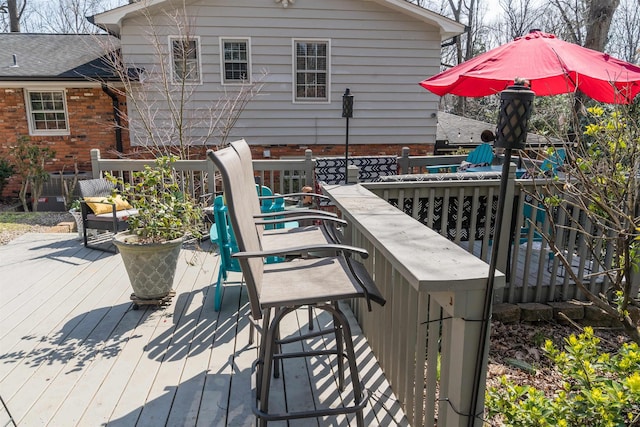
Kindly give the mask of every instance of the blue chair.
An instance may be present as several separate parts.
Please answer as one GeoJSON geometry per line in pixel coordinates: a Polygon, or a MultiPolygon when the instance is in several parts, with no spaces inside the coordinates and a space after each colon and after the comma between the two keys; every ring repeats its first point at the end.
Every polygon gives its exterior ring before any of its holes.
{"type": "Polygon", "coordinates": [[[546,175],[557,176],[558,170],[560,168],[564,165],[566,158],[566,152],[564,148],[560,148],[555,150],[551,155],[544,160],[540,166],[541,172],[546,175]]]}
{"type": "MultiPolygon", "coordinates": [[[[487,143],[482,143],[467,155],[465,162],[472,166],[478,166],[489,165],[493,162],[494,156],[493,149],[491,145],[487,143]]],[[[457,163],[455,164],[447,164],[427,166],[426,168],[428,173],[437,173],[444,169],[447,172],[456,172],[461,165],[457,163]]]]}
{"type": "MultiPolygon", "coordinates": [[[[540,203],[536,206],[526,200],[523,207],[524,224],[520,231],[520,244],[527,242],[530,231],[530,227],[534,227],[532,242],[542,242],[543,236],[538,230],[543,228],[547,219],[546,210],[540,203]]],[[[553,177],[557,176],[558,170],[563,166],[566,159],[566,152],[564,148],[555,149],[552,154],[543,161],[540,166],[540,173],[543,175],[553,177]]],[[[555,255],[551,252],[548,255],[548,260],[552,261],[555,255]]]]}
{"type": "Polygon", "coordinates": [[[218,245],[220,260],[219,272],[215,289],[215,294],[214,307],[215,311],[219,311],[221,306],[222,298],[222,284],[227,280],[228,272],[241,272],[241,268],[237,259],[232,258],[232,254],[238,251],[238,247],[235,238],[234,234],[229,224],[227,209],[222,196],[217,196],[214,200],[213,209],[214,223],[210,230],[210,238],[212,242],[218,245]]]}
{"type": "MultiPolygon", "coordinates": [[[[228,272],[241,272],[240,264],[237,259],[233,258],[232,254],[238,252],[238,247],[234,233],[230,225],[228,215],[228,210],[224,202],[224,197],[220,195],[215,197],[213,205],[213,214],[215,223],[210,229],[210,240],[219,246],[220,263],[219,272],[215,289],[215,294],[214,307],[215,311],[219,311],[221,306],[222,298],[222,285],[227,280],[228,272]]],[[[284,198],[279,199],[261,199],[261,212],[266,213],[284,211],[284,198]],[[281,203],[277,202],[282,199],[281,203]]],[[[264,259],[267,264],[275,263],[284,261],[284,257],[270,256],[264,259]]],[[[264,196],[272,196],[272,191],[268,187],[262,186],[262,188],[256,187],[257,191],[264,196]]],[[[290,228],[299,226],[298,222],[293,221],[289,221],[283,224],[277,224],[276,227],[290,228]]],[[[265,229],[273,228],[273,225],[266,225],[265,229]]]]}
{"type": "Polygon", "coordinates": [[[466,161],[474,165],[490,165],[493,161],[494,156],[493,149],[491,145],[487,143],[483,143],[476,148],[468,154],[466,161]]]}
{"type": "MultiPolygon", "coordinates": [[[[256,184],[256,189],[260,198],[260,207],[261,213],[270,213],[281,212],[285,210],[285,204],[284,197],[274,198],[270,197],[275,195],[269,187],[256,184]]],[[[299,225],[294,222],[290,223],[280,223],[275,225],[266,225],[265,229],[292,227],[299,225]]],[[[271,219],[277,219],[282,218],[281,216],[275,216],[271,219]]]]}

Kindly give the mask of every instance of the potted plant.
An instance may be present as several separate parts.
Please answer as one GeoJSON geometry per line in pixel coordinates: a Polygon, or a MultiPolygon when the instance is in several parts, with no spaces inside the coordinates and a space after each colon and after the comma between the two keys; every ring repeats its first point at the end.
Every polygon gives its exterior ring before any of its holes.
{"type": "Polygon", "coordinates": [[[187,193],[183,192],[180,184],[187,185],[180,180],[172,164],[178,159],[174,156],[164,156],[157,159],[154,166],[145,166],[144,170],[132,174],[132,183],[126,182],[122,179],[107,175],[108,179],[115,183],[122,197],[137,209],[137,214],[127,218],[128,230],[115,236],[114,243],[120,252],[134,292],[133,300],[155,300],[164,298],[171,293],[178,258],[182,243],[188,237],[200,238],[203,218],[201,208],[187,193]]]}

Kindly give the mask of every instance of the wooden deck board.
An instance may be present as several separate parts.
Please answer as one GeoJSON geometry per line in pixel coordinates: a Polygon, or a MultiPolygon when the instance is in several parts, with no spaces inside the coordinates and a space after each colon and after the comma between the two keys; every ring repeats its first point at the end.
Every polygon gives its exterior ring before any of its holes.
{"type": "MultiPolygon", "coordinates": [[[[251,410],[251,365],[257,354],[256,343],[249,345],[249,308],[245,289],[240,285],[240,273],[233,273],[224,289],[223,307],[219,314],[213,310],[213,284],[217,277],[218,257],[212,252],[183,251],[174,285],[176,295],[168,306],[159,309],[143,306],[134,311],[129,297],[131,290],[120,256],[84,248],[73,234],[27,234],[0,248],[0,393],[8,408],[0,408],[1,425],[11,425],[10,414],[19,426],[51,425],[80,426],[254,426],[255,418],[251,410]]],[[[303,360],[286,361],[282,378],[274,381],[282,389],[281,404],[291,408],[309,409],[320,403],[342,404],[334,379],[335,358],[329,363],[321,358],[309,358],[306,364],[303,360]]],[[[365,413],[366,425],[408,425],[357,325],[353,325],[362,379],[372,396],[365,413]]],[[[282,336],[296,334],[299,328],[307,329],[307,313],[305,308],[293,314],[283,323],[282,336]]],[[[325,420],[304,420],[290,425],[355,425],[350,416],[325,420]]],[[[290,348],[333,346],[331,339],[318,338],[304,344],[290,344],[290,348]]],[[[319,324],[331,322],[330,316],[318,314],[315,321],[319,324]]]]}
{"type": "MultiPolygon", "coordinates": [[[[26,355],[35,352],[41,352],[44,344],[35,337],[47,337],[51,340],[51,333],[56,330],[60,330],[60,324],[70,313],[70,305],[77,304],[81,300],[88,285],[81,289],[86,282],[72,279],[68,284],[52,282],[49,287],[45,288],[42,293],[49,296],[48,300],[42,300],[37,293],[31,296],[31,305],[21,305],[21,310],[12,317],[1,321],[3,334],[2,335],[3,351],[26,355]],[[48,294],[49,288],[60,286],[59,293],[48,294]],[[29,336],[33,339],[24,339],[29,336]]],[[[0,365],[0,377],[7,375],[6,368],[12,368],[12,365],[0,365]]],[[[71,329],[72,324],[66,325],[67,332],[71,329]]],[[[60,331],[57,338],[62,338],[60,331]]],[[[11,301],[6,304],[11,305],[11,301]]]]}

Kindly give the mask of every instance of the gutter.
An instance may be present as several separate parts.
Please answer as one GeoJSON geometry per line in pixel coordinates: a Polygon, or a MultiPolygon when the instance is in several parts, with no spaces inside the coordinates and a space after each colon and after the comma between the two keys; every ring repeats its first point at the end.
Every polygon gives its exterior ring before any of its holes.
{"type": "Polygon", "coordinates": [[[95,22],[95,15],[90,15],[92,16],[86,16],[87,21],[93,25],[94,25],[104,31],[108,34],[117,38],[120,39],[120,34],[108,28],[108,26],[99,24],[95,22]]]}
{"type": "MultiPolygon", "coordinates": [[[[45,82],[68,83],[83,83],[92,82],[86,76],[78,77],[43,76],[22,76],[0,75],[0,82],[45,82]]],[[[98,79],[116,82],[120,81],[120,78],[109,76],[88,76],[92,79],[98,79]]]]}
{"type": "Polygon", "coordinates": [[[111,90],[105,83],[101,85],[103,91],[109,96],[111,97],[112,101],[114,115],[116,126],[115,132],[116,146],[116,150],[121,153],[123,152],[122,129],[122,124],[120,112],[119,107],[119,100],[116,93],[111,90]]]}

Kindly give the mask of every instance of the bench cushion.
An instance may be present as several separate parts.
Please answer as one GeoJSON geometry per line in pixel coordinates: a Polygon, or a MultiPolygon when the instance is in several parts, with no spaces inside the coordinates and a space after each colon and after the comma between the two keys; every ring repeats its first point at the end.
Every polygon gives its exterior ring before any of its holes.
{"type": "MultiPolygon", "coordinates": [[[[88,214],[87,217],[88,220],[107,221],[113,221],[113,213],[111,210],[109,213],[99,214],[100,215],[92,214],[88,214]]],[[[136,215],[138,213],[137,209],[128,209],[116,211],[116,217],[120,220],[126,220],[130,216],[136,215]]],[[[111,205],[106,205],[109,206],[111,205]]]]}
{"type": "Polygon", "coordinates": [[[91,209],[95,215],[108,214],[112,214],[112,205],[115,205],[116,211],[128,210],[133,208],[130,204],[119,195],[112,197],[94,196],[96,197],[85,197],[84,200],[91,209]]]}

